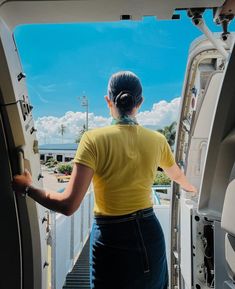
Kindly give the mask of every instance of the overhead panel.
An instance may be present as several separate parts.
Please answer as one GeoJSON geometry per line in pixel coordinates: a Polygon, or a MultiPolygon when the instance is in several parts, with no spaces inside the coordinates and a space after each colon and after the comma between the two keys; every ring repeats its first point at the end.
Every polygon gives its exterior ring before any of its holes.
{"type": "MultiPolygon", "coordinates": [[[[166,1],[164,0],[144,0],[146,1],[138,0],[119,0],[121,1],[100,0],[92,1],[88,0],[80,1],[82,0],[72,1],[68,0],[64,1],[6,1],[0,0],[0,15],[9,27],[14,28],[16,25],[28,23],[42,23],[85,22],[108,21],[119,21],[122,15],[129,16],[130,19],[140,19],[144,16],[157,16],[158,19],[171,19],[175,9],[193,8],[202,7],[206,8],[221,7],[225,1],[223,0],[183,0],[185,1],[177,0],[166,1]]],[[[124,19],[128,19],[128,17],[124,17],[124,19]]]]}

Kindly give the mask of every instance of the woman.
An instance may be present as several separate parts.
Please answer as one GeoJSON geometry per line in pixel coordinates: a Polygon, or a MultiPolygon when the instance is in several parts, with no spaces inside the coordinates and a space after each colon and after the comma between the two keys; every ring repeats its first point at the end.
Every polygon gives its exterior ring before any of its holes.
{"type": "Polygon", "coordinates": [[[144,128],[137,123],[135,116],[143,101],[141,83],[137,76],[129,71],[115,73],[111,78],[108,85],[108,94],[105,98],[113,118],[113,125],[89,131],[84,134],[79,145],[74,161],[74,166],[71,178],[65,191],[61,194],[46,191],[33,187],[31,177],[27,171],[24,175],[14,177],[13,188],[18,192],[23,194],[27,193],[33,199],[48,208],[67,215],[73,214],[79,206],[93,178],[95,197],[94,213],[95,217],[91,237],[91,252],[90,256],[91,270],[91,289],[166,289],[168,281],[167,265],[164,238],[161,227],[152,209],[151,188],[158,165],[162,168],[171,179],[179,184],[187,191],[196,192],[195,188],[190,184],[175,162],[169,146],[164,136],[159,133],[144,128]]]}

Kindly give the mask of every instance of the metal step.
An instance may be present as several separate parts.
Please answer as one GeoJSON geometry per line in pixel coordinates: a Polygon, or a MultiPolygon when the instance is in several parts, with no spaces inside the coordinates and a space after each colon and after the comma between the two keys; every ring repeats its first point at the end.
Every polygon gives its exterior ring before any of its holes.
{"type": "Polygon", "coordinates": [[[90,289],[90,285],[89,266],[89,239],[88,239],[79,257],[72,270],[72,271],[67,274],[65,283],[63,287],[63,289],[90,289]]]}

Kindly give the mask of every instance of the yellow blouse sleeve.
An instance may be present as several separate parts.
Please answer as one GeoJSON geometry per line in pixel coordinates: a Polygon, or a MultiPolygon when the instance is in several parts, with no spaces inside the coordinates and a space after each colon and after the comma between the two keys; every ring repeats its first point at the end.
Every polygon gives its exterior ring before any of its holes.
{"type": "Polygon", "coordinates": [[[175,164],[175,159],[170,147],[170,146],[167,141],[165,137],[163,135],[163,144],[161,154],[160,162],[159,166],[162,168],[168,168],[175,164]]]}
{"type": "Polygon", "coordinates": [[[96,169],[96,152],[94,144],[87,134],[86,132],[85,132],[82,137],[78,146],[78,147],[74,160],[74,162],[82,164],[87,166],[95,171],[96,169]]]}

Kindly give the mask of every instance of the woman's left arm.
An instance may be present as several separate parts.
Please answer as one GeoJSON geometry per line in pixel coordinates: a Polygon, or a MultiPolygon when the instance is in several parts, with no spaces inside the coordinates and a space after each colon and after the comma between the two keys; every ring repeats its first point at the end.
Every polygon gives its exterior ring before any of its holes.
{"type": "Polygon", "coordinates": [[[81,203],[88,189],[92,179],[94,172],[92,169],[87,166],[78,163],[74,163],[72,174],[69,182],[64,192],[63,193],[59,193],[51,191],[46,191],[42,189],[35,188],[32,184],[32,180],[31,176],[27,170],[23,175],[18,175],[14,176],[12,186],[13,184],[13,188],[17,193],[24,194],[27,187],[28,195],[36,201],[45,207],[52,210],[63,214],[69,216],[73,214],[77,210],[81,203]]]}
{"type": "Polygon", "coordinates": [[[172,167],[167,168],[163,168],[164,170],[164,171],[171,180],[174,181],[180,185],[185,190],[189,192],[195,193],[197,192],[197,188],[195,187],[190,183],[189,182],[183,172],[178,166],[176,163],[171,166],[172,167]]]}

